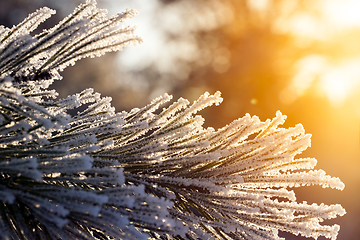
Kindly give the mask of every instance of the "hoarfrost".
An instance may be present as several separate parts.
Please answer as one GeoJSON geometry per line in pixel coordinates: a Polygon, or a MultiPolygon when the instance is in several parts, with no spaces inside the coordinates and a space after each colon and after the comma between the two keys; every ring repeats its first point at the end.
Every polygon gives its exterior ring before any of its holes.
{"type": "Polygon", "coordinates": [[[10,29],[0,26],[0,198],[3,206],[0,210],[0,231],[5,238],[48,239],[92,239],[96,237],[127,239],[147,239],[151,236],[158,239],[188,238],[193,239],[279,239],[278,230],[315,238],[322,236],[336,240],[339,225],[328,226],[319,224],[324,220],[344,215],[346,211],[338,204],[333,205],[298,203],[294,192],[289,188],[312,185],[318,185],[343,190],[345,185],[338,178],[330,177],[322,170],[313,170],[317,161],[312,158],[294,158],[311,145],[310,135],[305,133],[302,124],[286,129],[280,127],[287,117],[278,111],[273,119],[262,122],[256,115],[252,117],[248,114],[217,130],[202,127],[204,119],[196,113],[209,106],[221,104],[222,100],[220,92],[213,94],[205,93],[192,104],[182,97],[158,113],[159,108],[172,99],[171,95],[165,94],[151,101],[147,106],[116,114],[109,97],[102,97],[91,88],[62,99],[56,99],[58,95],[55,90],[47,90],[53,81],[62,79],[58,72],[82,58],[100,56],[107,52],[120,50],[128,44],[141,42],[140,38],[134,35],[134,27],[115,27],[138,13],[129,9],[108,19],[106,10],[98,9],[94,0],[81,5],[57,25],[35,36],[29,35],[37,26],[55,12],[45,7],[32,14],[17,26],[10,29]],[[85,105],[85,109],[71,117],[67,112],[85,105]]]}

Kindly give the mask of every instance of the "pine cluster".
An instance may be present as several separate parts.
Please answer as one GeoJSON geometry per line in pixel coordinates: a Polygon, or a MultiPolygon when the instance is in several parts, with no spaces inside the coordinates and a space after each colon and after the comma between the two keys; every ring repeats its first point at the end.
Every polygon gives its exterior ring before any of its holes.
{"type": "Polygon", "coordinates": [[[91,88],[59,100],[56,90],[48,90],[53,81],[62,79],[58,72],[82,58],[100,56],[107,52],[121,50],[125,45],[138,43],[142,40],[134,34],[134,27],[116,27],[137,13],[132,9],[108,18],[106,10],[98,9],[95,1],[87,1],[57,25],[34,36],[30,34],[42,22],[56,12],[45,7],[28,16],[24,21],[10,29],[0,25],[0,239],[279,239],[278,230],[315,238],[322,236],[335,240],[339,230],[339,225],[328,226],[319,224],[324,220],[344,215],[345,211],[339,204],[334,205],[298,203],[292,188],[313,185],[318,185],[342,190],[345,186],[339,179],[328,176],[321,170],[313,170],[317,161],[312,158],[294,158],[310,145],[310,135],[305,133],[301,124],[289,129],[279,127],[287,118],[278,111],[272,120],[260,121],[258,117],[247,115],[218,130],[202,127],[204,119],[197,113],[204,108],[222,102],[219,91],[212,95],[206,93],[192,104],[181,98],[160,110],[172,97],[166,94],[154,100],[145,107],[117,113],[110,103],[111,97],[102,97],[91,88]]]}

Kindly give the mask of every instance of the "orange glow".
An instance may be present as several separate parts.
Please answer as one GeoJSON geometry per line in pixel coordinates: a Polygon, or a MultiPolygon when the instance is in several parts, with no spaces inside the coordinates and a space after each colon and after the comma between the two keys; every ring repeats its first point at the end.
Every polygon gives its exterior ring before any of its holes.
{"type": "Polygon", "coordinates": [[[349,61],[337,66],[330,69],[321,76],[321,83],[320,81],[321,88],[326,94],[331,103],[336,106],[341,106],[348,97],[357,92],[360,82],[360,59],[354,59],[356,60],[349,61]]]}
{"type": "Polygon", "coordinates": [[[360,1],[356,0],[344,0],[340,1],[336,0],[323,0],[322,4],[323,6],[323,10],[326,17],[333,23],[339,26],[340,27],[351,27],[360,26],[360,16],[359,12],[360,6],[360,1]]]}
{"type": "Polygon", "coordinates": [[[295,75],[289,87],[283,90],[279,97],[284,104],[290,104],[305,93],[307,89],[313,86],[315,79],[319,81],[317,86],[322,94],[326,95],[332,105],[337,107],[341,106],[350,96],[359,92],[360,78],[360,58],[357,56],[353,56],[349,54],[343,54],[334,58],[340,48],[344,48],[348,45],[352,45],[352,38],[359,37],[347,33],[355,29],[360,28],[360,1],[354,0],[346,0],[342,1],[336,0],[322,0],[317,3],[318,15],[307,12],[300,12],[291,17],[289,21],[278,24],[278,30],[288,32],[294,35],[298,44],[306,44],[312,41],[318,41],[325,46],[337,40],[341,46],[336,45],[319,55],[313,55],[307,56],[301,59],[296,66],[295,75]]]}

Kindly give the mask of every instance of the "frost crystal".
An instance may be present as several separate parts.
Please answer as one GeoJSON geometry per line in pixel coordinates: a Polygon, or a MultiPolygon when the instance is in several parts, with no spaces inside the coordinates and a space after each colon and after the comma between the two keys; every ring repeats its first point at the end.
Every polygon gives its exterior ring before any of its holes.
{"type": "Polygon", "coordinates": [[[32,14],[21,23],[11,29],[0,26],[0,225],[1,239],[230,239],[279,239],[278,230],[315,238],[319,236],[335,239],[339,230],[339,225],[329,226],[319,225],[322,220],[344,215],[346,211],[339,205],[297,203],[294,192],[288,188],[312,185],[318,185],[342,190],[345,186],[339,179],[328,176],[321,170],[313,170],[317,161],[311,158],[294,159],[310,145],[310,135],[305,133],[301,124],[289,129],[280,128],[286,117],[278,111],[274,119],[262,122],[255,116],[247,115],[218,130],[202,127],[204,119],[195,113],[206,107],[223,102],[219,91],[212,95],[207,92],[191,105],[187,100],[181,98],[160,112],[155,110],[173,98],[166,94],[154,100],[147,106],[127,112],[117,113],[110,104],[111,98],[103,98],[91,88],[63,99],[57,99],[56,91],[47,89],[52,82],[61,78],[58,72],[81,58],[99,56],[107,52],[120,50],[129,43],[139,42],[131,27],[113,28],[137,13],[132,9],[107,19],[106,11],[97,8],[95,1],[87,1],[57,25],[35,36],[29,35],[37,26],[55,12],[45,7],[32,14]],[[84,110],[71,117],[66,111],[82,106],[84,110]]]}

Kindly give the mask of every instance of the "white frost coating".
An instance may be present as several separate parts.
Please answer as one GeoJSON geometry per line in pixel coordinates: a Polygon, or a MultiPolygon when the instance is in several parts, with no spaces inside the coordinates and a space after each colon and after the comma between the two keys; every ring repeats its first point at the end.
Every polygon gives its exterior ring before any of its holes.
{"type": "Polygon", "coordinates": [[[203,127],[204,119],[196,113],[209,106],[221,104],[222,100],[220,92],[213,94],[205,93],[192,104],[182,98],[159,111],[173,97],[166,94],[155,99],[146,106],[126,112],[116,113],[109,97],[102,97],[91,88],[62,99],[55,99],[58,95],[55,90],[47,90],[53,81],[62,79],[58,72],[82,58],[100,56],[107,52],[119,50],[131,43],[142,42],[134,33],[134,27],[114,28],[138,13],[133,10],[127,10],[108,19],[106,10],[98,9],[94,0],[88,0],[57,25],[35,36],[29,35],[37,26],[55,12],[45,7],[32,14],[19,25],[10,29],[0,26],[0,143],[2,157],[0,163],[0,202],[4,207],[0,209],[0,224],[0,231],[7,239],[15,236],[26,239],[71,239],[78,238],[91,239],[104,235],[110,239],[148,239],[150,235],[155,238],[170,239],[177,235],[194,239],[279,239],[277,231],[286,231],[294,234],[316,238],[322,236],[335,240],[339,230],[339,225],[328,226],[319,224],[324,220],[344,215],[346,211],[339,205],[297,203],[295,193],[288,188],[315,185],[343,190],[344,186],[340,179],[328,176],[321,170],[314,170],[317,161],[312,158],[294,158],[311,145],[310,134],[306,134],[302,124],[286,129],[280,127],[287,117],[278,111],[274,119],[262,122],[258,117],[248,114],[217,130],[203,127]],[[77,113],[71,116],[66,112],[73,108],[77,113]],[[33,231],[34,219],[38,227],[33,231]]]}
{"type": "Polygon", "coordinates": [[[8,189],[6,187],[0,186],[0,201],[5,202],[3,203],[13,204],[15,200],[15,195],[8,189]]]}
{"type": "MultiPolygon", "coordinates": [[[[149,165],[145,165],[141,171],[141,176],[124,172],[130,181],[147,185],[162,196],[166,196],[166,190],[158,186],[164,186],[172,193],[177,193],[175,201],[193,207],[187,210],[190,218],[181,217],[187,226],[198,225],[197,215],[203,215],[196,209],[198,208],[215,218],[227,223],[227,226],[237,226],[244,231],[249,231],[255,239],[264,239],[260,236],[277,239],[277,229],[311,237],[322,236],[330,237],[337,235],[337,227],[320,226],[320,219],[328,219],[345,214],[345,210],[339,205],[332,205],[328,207],[324,205],[297,204],[294,191],[289,191],[287,187],[296,187],[310,185],[320,185],[324,187],[330,187],[342,190],[344,186],[340,179],[328,177],[324,171],[305,171],[298,174],[297,170],[303,170],[314,169],[317,160],[311,158],[295,159],[295,155],[301,152],[311,145],[310,134],[305,134],[303,127],[300,123],[293,128],[285,129],[279,127],[287,118],[278,111],[274,119],[261,122],[256,116],[252,117],[248,115],[216,131],[209,128],[208,132],[199,125],[194,125],[194,129],[180,123],[187,123],[196,122],[194,114],[204,106],[208,105],[207,99],[213,99],[209,94],[205,94],[190,107],[181,112],[179,110],[187,106],[186,101],[179,101],[166,108],[158,115],[146,115],[150,119],[162,119],[166,115],[167,121],[158,121],[156,125],[149,124],[148,128],[158,129],[145,138],[137,137],[136,144],[125,139],[115,144],[114,152],[118,153],[120,166],[131,167],[139,163],[135,158],[123,159],[132,154],[147,156],[159,151],[172,156],[158,159],[149,159],[149,165]],[[156,146],[158,141],[168,142],[166,149],[160,149],[156,146]],[[126,146],[140,144],[143,151],[139,152],[126,146]],[[298,212],[304,216],[305,222],[296,222],[298,212]],[[222,211],[233,216],[234,220],[225,218],[222,211]],[[269,215],[280,221],[264,221],[269,215]],[[279,203],[276,198],[287,199],[287,204],[279,203]],[[254,134],[255,138],[247,139],[254,134]],[[309,217],[316,214],[317,218],[309,217]],[[208,144],[198,144],[202,141],[208,144]],[[180,107],[180,102],[185,104],[180,107]],[[180,134],[170,134],[175,132],[180,134]]],[[[140,113],[145,115],[145,111],[138,109],[131,114],[137,114],[137,118],[141,120],[140,113]]],[[[234,232],[234,227],[223,227],[223,231],[227,233],[234,232]]],[[[204,225],[209,228],[218,224],[210,221],[204,225]]],[[[110,148],[106,153],[111,154],[110,148]]],[[[141,163],[146,164],[145,158],[141,163]]]]}
{"type": "Polygon", "coordinates": [[[42,176],[41,172],[37,169],[38,165],[37,160],[38,159],[31,157],[27,158],[19,159],[14,158],[9,161],[4,161],[0,162],[0,169],[3,169],[7,172],[15,174],[16,173],[22,176],[25,176],[33,179],[37,181],[38,181],[42,180],[42,176]]]}

